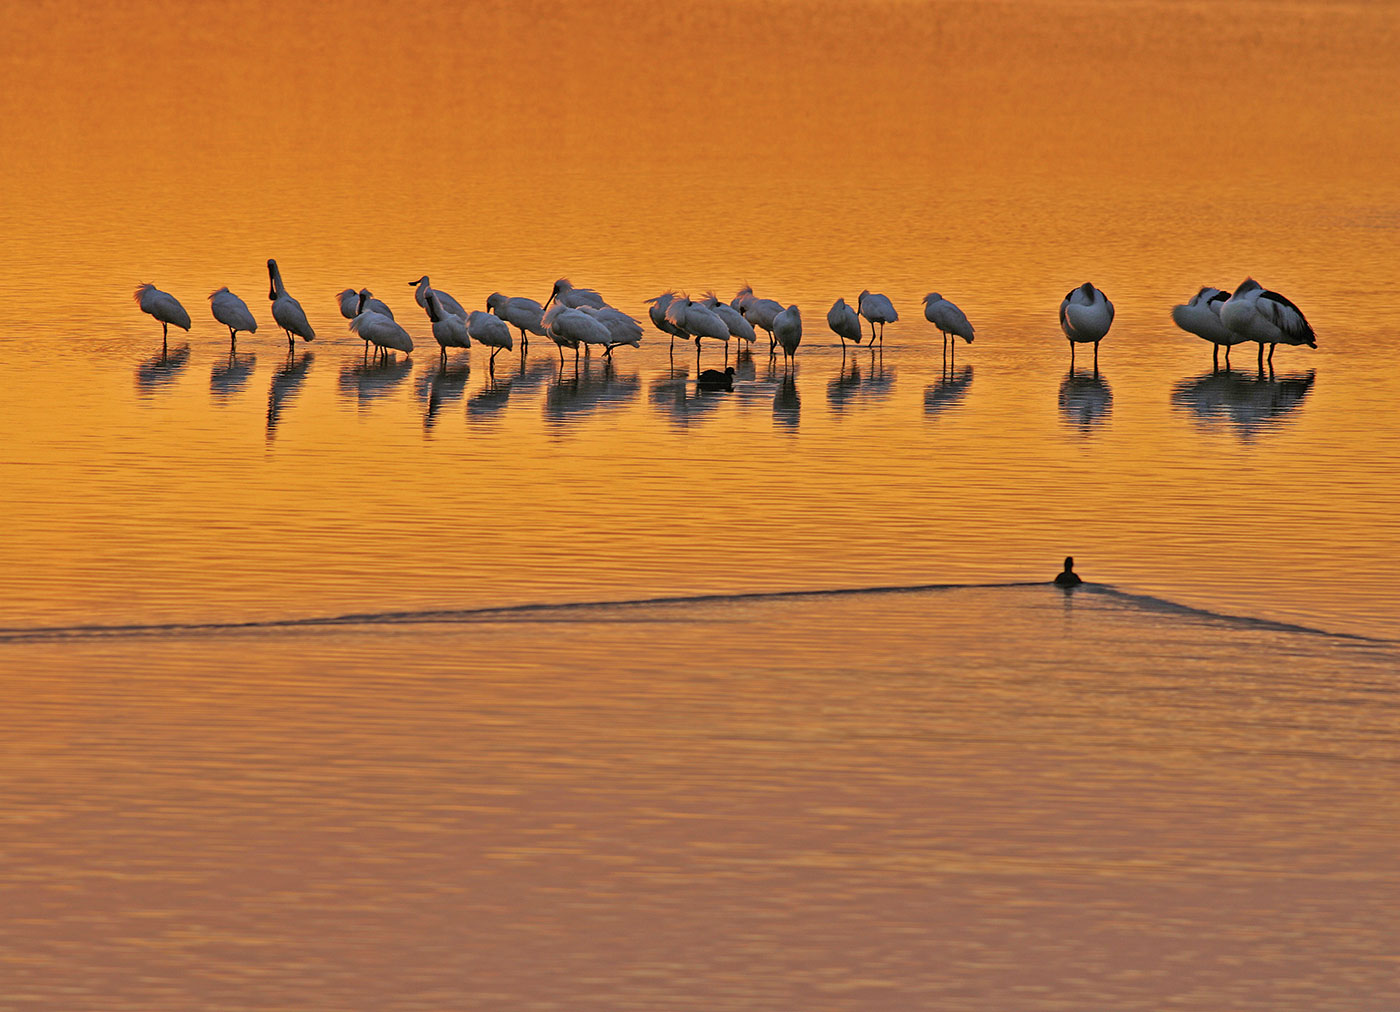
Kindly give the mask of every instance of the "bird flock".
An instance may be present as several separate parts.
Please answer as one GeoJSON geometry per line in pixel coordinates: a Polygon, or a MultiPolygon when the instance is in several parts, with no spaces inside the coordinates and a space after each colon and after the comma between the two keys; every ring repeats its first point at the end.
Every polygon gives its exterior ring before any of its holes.
{"type": "MultiPolygon", "coordinates": [[[[543,304],[531,298],[491,293],[483,310],[469,311],[424,275],[410,283],[418,306],[425,312],[444,361],[450,349],[469,349],[474,342],[491,350],[491,368],[499,351],[513,351],[518,331],[523,359],[532,335],[553,341],[563,362],[565,348],[588,354],[595,346],[608,358],[620,346],[640,347],[644,328],[634,317],[608,304],[597,291],[559,279],[543,304]]],[[[727,362],[730,340],[753,346],[761,330],[768,336],[770,356],[782,350],[785,366],[793,364],[804,333],[800,306],[759,297],[746,285],[727,304],[710,291],[697,301],[672,289],[646,301],[651,324],[674,344],[676,339],[695,341],[698,362],[702,340],[723,342],[727,362]]],[[[1260,373],[1265,367],[1264,345],[1270,369],[1277,344],[1316,347],[1316,335],[1300,309],[1288,299],[1248,278],[1231,293],[1208,285],[1170,313],[1176,326],[1213,344],[1213,363],[1218,370],[1220,347],[1224,347],[1227,370],[1232,346],[1249,341],[1258,344],[1260,373]]],[[[349,330],[365,341],[365,354],[412,353],[415,343],[387,305],[366,288],[346,288],[335,297],[349,330]]],[[[827,312],[827,327],[840,338],[843,355],[848,343],[883,349],[883,327],[900,319],[888,296],[863,290],[852,305],[839,297],[827,312]]],[[[1070,345],[1072,369],[1076,345],[1093,343],[1096,369],[1099,345],[1112,327],[1115,306],[1102,291],[1088,281],[1067,293],[1059,307],[1059,323],[1070,345]]],[[[308,342],[316,336],[300,303],[287,292],[276,260],[267,260],[272,317],[294,349],[297,336],[308,342]]],[[[958,337],[971,344],[975,331],[964,311],[935,291],[923,297],[924,317],[942,334],[945,357],[958,337]]],[[[164,344],[170,324],[189,331],[191,318],[177,298],[148,283],[138,287],[134,296],[141,310],[161,322],[164,344]]],[[[239,332],[256,333],[258,322],[244,301],[225,286],[209,295],[212,316],[229,330],[234,347],[239,332]]]]}

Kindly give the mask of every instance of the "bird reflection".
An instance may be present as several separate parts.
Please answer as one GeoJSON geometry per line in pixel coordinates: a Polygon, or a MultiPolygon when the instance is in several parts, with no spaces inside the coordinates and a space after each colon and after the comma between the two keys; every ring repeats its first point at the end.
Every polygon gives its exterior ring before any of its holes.
{"type": "Polygon", "coordinates": [[[883,355],[873,356],[867,363],[867,372],[862,374],[860,359],[855,356],[843,361],[840,374],[828,383],[828,399],[834,414],[839,417],[849,403],[879,399],[888,395],[893,385],[895,374],[894,369],[886,369],[883,364],[883,355]]]}
{"type": "Polygon", "coordinates": [[[971,384],[973,376],[973,368],[970,364],[960,368],[952,367],[945,368],[939,380],[927,386],[924,395],[925,415],[931,417],[959,405],[965,397],[971,384]]]}
{"type": "Polygon", "coordinates": [[[224,400],[241,391],[252,374],[256,358],[251,354],[240,355],[231,351],[226,359],[215,363],[211,370],[210,379],[210,390],[213,397],[218,400],[224,400]]]}
{"type": "Polygon", "coordinates": [[[1207,427],[1229,425],[1241,439],[1249,440],[1260,433],[1276,427],[1300,406],[1314,383],[1315,371],[1310,370],[1303,374],[1266,378],[1228,371],[1207,373],[1197,378],[1182,380],[1173,388],[1172,403],[1178,409],[1189,411],[1207,427]]]}
{"type": "Polygon", "coordinates": [[[274,373],[270,388],[267,415],[267,437],[269,441],[274,437],[281,413],[287,402],[293,398],[300,388],[312,363],[314,357],[313,353],[307,352],[297,356],[289,356],[281,367],[274,373]]]}
{"type": "Polygon", "coordinates": [[[1107,420],[1112,408],[1112,390],[1096,368],[1091,372],[1077,373],[1074,369],[1067,373],[1059,388],[1059,407],[1065,421],[1075,426],[1083,435],[1092,432],[1094,427],[1107,420]]]}
{"type": "Polygon", "coordinates": [[[635,374],[626,376],[618,375],[612,361],[606,359],[600,363],[586,361],[576,369],[560,368],[557,381],[546,391],[544,410],[545,423],[552,425],[592,414],[608,406],[621,406],[635,398],[640,388],[640,381],[635,374]]]}
{"type": "Polygon", "coordinates": [[[493,420],[503,411],[512,397],[529,392],[541,385],[546,379],[554,374],[554,363],[552,358],[546,358],[511,376],[495,373],[487,376],[486,384],[467,400],[466,413],[468,418],[483,422],[493,420]]]}
{"type": "Polygon", "coordinates": [[[688,370],[684,368],[671,368],[668,373],[653,380],[648,389],[648,398],[653,406],[678,428],[687,428],[702,421],[716,409],[724,398],[723,394],[701,391],[689,378],[688,370]]]}
{"type": "Polygon", "coordinates": [[[795,430],[799,425],[801,404],[794,377],[790,372],[779,380],[773,402],[773,417],[775,426],[795,430]]]}
{"type": "Polygon", "coordinates": [[[149,397],[161,389],[172,385],[178,378],[181,370],[187,365],[190,354],[190,346],[186,343],[172,350],[168,349],[138,365],[135,375],[136,388],[141,397],[149,397]]]}
{"type": "Polygon", "coordinates": [[[459,400],[463,395],[470,372],[469,363],[464,362],[457,365],[442,365],[434,371],[420,374],[417,385],[419,397],[426,402],[424,421],[425,432],[431,430],[435,424],[439,411],[444,403],[459,400]]]}
{"type": "Polygon", "coordinates": [[[414,366],[411,358],[400,359],[392,357],[368,361],[352,360],[342,367],[339,378],[339,389],[343,397],[355,400],[359,408],[364,409],[372,401],[387,395],[406,378],[414,366]]]}

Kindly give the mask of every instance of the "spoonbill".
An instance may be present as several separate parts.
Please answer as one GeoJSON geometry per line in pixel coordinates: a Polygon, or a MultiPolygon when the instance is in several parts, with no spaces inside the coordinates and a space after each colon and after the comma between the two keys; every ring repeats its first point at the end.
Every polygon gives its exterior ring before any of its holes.
{"type": "Polygon", "coordinates": [[[373,344],[384,354],[391,349],[411,353],[414,346],[411,336],[395,321],[376,312],[364,311],[350,320],[349,329],[373,344]]]}
{"type": "Polygon", "coordinates": [[[144,283],[135,290],[134,298],[140,309],[162,323],[163,345],[168,341],[168,325],[173,324],[189,332],[191,321],[188,313],[175,297],[156,288],[153,284],[144,283]]]}
{"type": "Polygon", "coordinates": [[[1221,307],[1221,321],[1243,340],[1256,341],[1259,345],[1259,369],[1262,374],[1264,366],[1263,345],[1267,343],[1271,346],[1268,359],[1271,368],[1274,350],[1277,344],[1304,345],[1316,348],[1316,339],[1313,329],[1296,305],[1282,295],[1264,289],[1251,278],[1243,282],[1221,307]]]}
{"type": "Polygon", "coordinates": [[[791,305],[777,316],[774,322],[774,333],[777,343],[782,346],[785,356],[785,360],[794,359],[795,354],[802,337],[802,324],[799,306],[791,305]]]}
{"type": "Polygon", "coordinates": [[[211,311],[216,320],[230,329],[231,346],[236,344],[236,332],[241,330],[253,333],[257,328],[257,322],[244,301],[224,286],[210,294],[211,311]]]}
{"type": "Polygon", "coordinates": [[[934,291],[926,295],[923,300],[925,317],[942,333],[945,355],[947,351],[949,334],[954,336],[953,346],[956,347],[956,337],[962,337],[968,344],[974,341],[974,329],[960,308],[934,291]]]}
{"type": "Polygon", "coordinates": [[[601,321],[581,309],[576,309],[559,302],[545,315],[544,321],[547,335],[558,345],[561,362],[563,362],[563,348],[567,346],[575,349],[577,361],[579,345],[597,344],[606,347],[609,341],[609,331],[601,321]]]}
{"type": "Polygon", "coordinates": [[[543,317],[544,307],[535,300],[524,297],[508,297],[500,293],[493,293],[487,300],[487,309],[520,331],[523,352],[528,349],[528,333],[544,337],[543,317]]]}
{"type": "Polygon", "coordinates": [[[608,341],[605,346],[604,354],[610,358],[612,349],[619,345],[628,345],[634,347],[639,347],[643,331],[642,327],[634,318],[610,306],[601,308],[585,307],[579,310],[589,315],[602,324],[608,334],[608,341]]]}
{"type": "Polygon", "coordinates": [[[671,347],[673,350],[675,338],[687,339],[688,335],[667,317],[668,307],[678,298],[674,291],[669,290],[651,299],[646,300],[649,306],[648,313],[653,325],[671,338],[671,347]]]}
{"type": "Polygon", "coordinates": [[[299,336],[308,342],[314,339],[315,335],[300,304],[286,292],[277,262],[270,258],[267,262],[271,285],[269,297],[272,304],[272,312],[275,322],[288,334],[289,350],[295,347],[294,335],[299,336]]]}
{"type": "Polygon", "coordinates": [[[376,312],[386,316],[391,320],[395,318],[391,309],[382,301],[374,297],[368,289],[364,288],[358,291],[348,288],[336,295],[341,314],[347,319],[352,319],[361,312],[366,311],[376,312]]]}
{"type": "Polygon", "coordinates": [[[774,337],[774,322],[778,314],[782,312],[784,307],[773,299],[760,299],[755,296],[751,287],[747,285],[740,289],[730,304],[742,314],[746,320],[758,328],[767,331],[770,337],[770,354],[777,344],[774,337]]]}
{"type": "Polygon", "coordinates": [[[438,297],[441,307],[447,312],[466,320],[468,316],[467,312],[458,301],[448,294],[440,290],[432,288],[429,276],[424,275],[419,279],[407,283],[411,286],[416,286],[415,299],[420,306],[426,311],[427,303],[427,291],[434,291],[438,297]]]}
{"type": "Polygon", "coordinates": [[[1205,286],[1185,304],[1175,306],[1172,311],[1173,322],[1180,328],[1213,343],[1213,368],[1218,369],[1219,350],[1222,345],[1226,347],[1226,369],[1230,368],[1229,356],[1231,347],[1246,340],[1244,336],[1237,334],[1224,324],[1220,314],[1223,306],[1230,294],[1214,287],[1205,286]]]}
{"type": "Polygon", "coordinates": [[[702,338],[708,338],[728,343],[731,335],[728,327],[720,317],[709,309],[690,300],[688,296],[681,296],[671,302],[666,311],[666,318],[689,336],[695,339],[698,360],[702,338]]]}
{"type": "Polygon", "coordinates": [[[863,331],[859,316],[842,298],[838,298],[827,314],[827,321],[830,329],[840,337],[843,351],[847,340],[859,344],[863,336],[863,331]]]}
{"type": "MultiPolygon", "coordinates": [[[[730,336],[753,344],[756,339],[755,329],[742,314],[727,303],[722,303],[713,292],[708,292],[700,304],[720,318],[727,328],[730,336]]],[[[728,339],[725,340],[726,360],[728,356],[728,339]]]]}
{"type": "Polygon", "coordinates": [[[471,343],[467,322],[455,315],[448,313],[443,309],[436,292],[430,290],[427,294],[427,313],[432,323],[433,334],[440,346],[442,361],[445,365],[448,347],[469,348],[471,343]]]}
{"type": "Polygon", "coordinates": [[[1114,316],[1114,307],[1104,294],[1089,282],[1069,292],[1062,301],[1059,311],[1059,317],[1062,328],[1071,345],[1071,368],[1074,368],[1074,344],[1093,342],[1095,350],[1095,368],[1097,368],[1098,345],[1110,329],[1114,316]]]}
{"type": "Polygon", "coordinates": [[[898,315],[889,299],[884,295],[863,290],[858,298],[857,312],[872,324],[872,347],[875,343],[875,323],[880,324],[879,344],[883,348],[883,327],[886,323],[898,321],[898,315]]]}
{"type": "Polygon", "coordinates": [[[567,308],[579,308],[586,307],[602,308],[607,304],[596,290],[574,287],[566,277],[555,281],[551,294],[544,305],[547,309],[551,302],[557,301],[567,308]]]}
{"type": "Polygon", "coordinates": [[[471,338],[481,344],[492,349],[489,365],[491,372],[494,373],[494,359],[499,350],[512,350],[514,344],[509,325],[503,320],[488,312],[472,311],[466,318],[466,328],[471,338]]]}

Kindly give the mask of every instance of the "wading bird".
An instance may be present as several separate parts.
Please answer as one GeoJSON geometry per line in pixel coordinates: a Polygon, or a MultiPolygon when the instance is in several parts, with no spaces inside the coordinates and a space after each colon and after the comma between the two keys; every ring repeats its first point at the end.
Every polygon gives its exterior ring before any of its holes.
{"type": "Polygon", "coordinates": [[[377,347],[387,357],[388,350],[393,350],[411,353],[414,346],[411,336],[396,322],[378,313],[367,311],[359,314],[350,321],[349,329],[377,347]]]}
{"type": "Polygon", "coordinates": [[[1114,317],[1114,307],[1104,294],[1090,283],[1087,282],[1068,293],[1062,301],[1059,311],[1059,317],[1062,329],[1071,345],[1071,369],[1074,363],[1074,344],[1093,342],[1095,351],[1094,364],[1097,369],[1098,344],[1108,332],[1114,317]]]}
{"type": "Polygon", "coordinates": [[[769,333],[770,339],[770,354],[774,351],[776,344],[774,333],[774,323],[778,314],[785,308],[775,300],[756,298],[751,287],[747,285],[740,289],[730,304],[742,314],[752,325],[769,333]]]}
{"type": "Polygon", "coordinates": [[[446,312],[466,320],[468,316],[467,312],[455,298],[440,290],[432,288],[429,276],[424,275],[419,279],[407,283],[411,286],[416,286],[415,299],[420,306],[426,311],[427,305],[427,291],[435,291],[442,309],[446,312]]]}
{"type": "Polygon", "coordinates": [[[793,304],[777,316],[774,322],[774,333],[777,343],[782,346],[785,356],[785,363],[795,359],[795,354],[802,338],[802,323],[799,307],[793,304]]]}
{"type": "Polygon", "coordinates": [[[257,322],[244,301],[224,286],[210,294],[211,311],[216,320],[230,329],[231,346],[236,345],[236,332],[241,330],[253,333],[257,328],[257,322]]]}
{"type": "Polygon", "coordinates": [[[295,348],[294,336],[300,336],[308,342],[314,339],[315,335],[300,304],[286,292],[277,262],[270,258],[267,262],[271,285],[269,297],[272,304],[272,312],[275,322],[287,334],[290,350],[295,348]]]}
{"type": "Polygon", "coordinates": [[[561,278],[555,282],[551,293],[543,307],[547,309],[551,303],[556,301],[567,308],[581,308],[585,307],[602,308],[607,304],[596,290],[574,287],[567,278],[561,278]]]}
{"type": "Polygon", "coordinates": [[[596,344],[606,348],[610,338],[608,329],[602,322],[583,309],[572,308],[560,302],[555,304],[546,314],[544,318],[546,333],[558,345],[561,362],[563,362],[563,347],[570,347],[575,350],[577,359],[580,346],[596,344]]]}
{"type": "Polygon", "coordinates": [[[1259,345],[1259,372],[1264,370],[1263,348],[1265,343],[1270,345],[1268,361],[1271,368],[1274,349],[1279,344],[1317,346],[1313,329],[1296,305],[1280,294],[1266,290],[1252,279],[1246,279],[1221,307],[1221,321],[1243,340],[1256,341],[1259,345]]]}
{"type": "Polygon", "coordinates": [[[641,325],[632,317],[612,307],[595,308],[585,307],[579,311],[588,314],[603,325],[608,335],[608,340],[604,347],[604,354],[610,358],[612,349],[619,345],[628,345],[634,347],[639,347],[643,331],[641,325]]]}
{"type": "Polygon", "coordinates": [[[141,310],[162,323],[163,345],[168,342],[168,326],[172,324],[189,332],[191,322],[188,313],[175,297],[156,288],[153,284],[146,283],[139,286],[134,293],[134,298],[141,310]]]}
{"type": "Polygon", "coordinates": [[[503,320],[488,312],[474,311],[468,315],[466,322],[467,329],[471,338],[481,344],[492,349],[489,365],[490,370],[494,374],[494,359],[499,350],[512,350],[514,345],[509,325],[503,320]]]}
{"type": "Polygon", "coordinates": [[[875,343],[875,323],[880,324],[879,339],[880,348],[883,348],[883,327],[886,323],[898,321],[898,315],[889,299],[884,295],[863,290],[858,298],[857,312],[872,324],[872,348],[875,343]]]}
{"type": "Polygon", "coordinates": [[[847,339],[859,345],[863,335],[863,331],[859,316],[842,298],[838,298],[827,314],[827,320],[829,327],[841,340],[844,356],[844,350],[847,339]]]}
{"type": "Polygon", "coordinates": [[[544,312],[543,306],[535,300],[524,297],[507,297],[500,293],[493,293],[487,300],[487,310],[518,329],[520,333],[523,354],[528,348],[528,334],[544,336],[543,316],[544,312]]]}
{"type": "Polygon", "coordinates": [[[352,319],[361,312],[367,311],[376,312],[386,316],[390,319],[394,319],[394,314],[385,303],[374,297],[368,289],[363,288],[357,291],[347,288],[336,295],[340,312],[347,320],[352,319]]]}
{"type": "MultiPolygon", "coordinates": [[[[708,292],[700,304],[720,318],[727,328],[730,336],[752,344],[756,339],[755,329],[742,314],[727,303],[722,303],[713,292],[708,292]]],[[[728,339],[725,340],[726,361],[728,357],[728,339]]]]}
{"type": "Polygon", "coordinates": [[[1219,350],[1222,345],[1226,348],[1226,370],[1230,368],[1230,348],[1235,344],[1248,340],[1242,335],[1237,334],[1225,325],[1220,316],[1222,307],[1230,293],[1208,286],[1203,288],[1185,304],[1175,306],[1172,311],[1173,322],[1180,328],[1213,344],[1213,368],[1219,369],[1219,350]]]}
{"type": "Polygon", "coordinates": [[[954,336],[953,346],[955,350],[956,337],[962,337],[968,344],[974,341],[974,329],[963,312],[953,303],[943,298],[937,292],[926,294],[923,301],[925,316],[942,334],[945,355],[947,351],[949,334],[954,336]]]}
{"type": "Polygon", "coordinates": [[[668,308],[677,298],[676,292],[667,290],[660,295],[647,300],[649,317],[656,328],[670,337],[672,351],[674,347],[674,340],[678,337],[684,340],[689,336],[666,316],[668,308]]]}
{"type": "Polygon", "coordinates": [[[467,322],[458,316],[446,312],[441,305],[436,292],[430,290],[427,294],[427,313],[432,325],[433,336],[440,345],[441,360],[445,365],[448,347],[469,348],[471,344],[467,322]]]}

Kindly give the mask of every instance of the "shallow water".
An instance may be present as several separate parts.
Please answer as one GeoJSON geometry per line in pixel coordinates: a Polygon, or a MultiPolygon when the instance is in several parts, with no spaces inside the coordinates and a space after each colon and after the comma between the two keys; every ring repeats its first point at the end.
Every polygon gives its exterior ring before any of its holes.
{"type": "Polygon", "coordinates": [[[240,1],[191,14],[180,4],[12,6],[0,106],[8,134],[0,181],[0,347],[6,375],[0,467],[0,892],[0,1007],[36,1008],[1374,1008],[1395,1004],[1395,642],[1400,640],[1400,379],[1396,376],[1400,23],[1385,3],[782,3],[340,6],[240,1]],[[791,373],[762,346],[738,358],[733,392],[699,392],[696,371],[725,365],[718,346],[670,348],[649,326],[642,349],[563,366],[545,341],[489,362],[479,348],[441,363],[407,281],[424,273],[471,308],[495,290],[543,298],[562,275],[644,319],[645,300],[670,286],[729,297],[741,284],[804,309],[805,338],[791,373]],[[1230,288],[1249,273],[1303,307],[1320,347],[1279,349],[1271,377],[1242,345],[1225,373],[1167,315],[1204,283],[1230,288]],[[345,286],[369,286],[415,335],[415,354],[370,365],[332,299],[345,286]],[[1086,278],[1107,291],[1118,312],[1096,369],[1084,348],[1072,370],[1055,307],[1086,278]],[[838,348],[824,313],[868,286],[896,303],[882,352],[838,348]],[[289,354],[263,298],[272,256],[319,335],[289,354]],[[962,305],[978,334],[947,360],[918,303],[932,289],[962,305]],[[195,322],[168,342],[129,299],[145,279],[179,296],[195,322]],[[203,297],[228,283],[261,321],[232,354],[203,297]],[[1093,586],[1070,597],[1043,585],[1068,554],[1093,586]]]}

